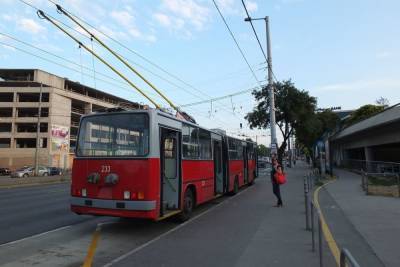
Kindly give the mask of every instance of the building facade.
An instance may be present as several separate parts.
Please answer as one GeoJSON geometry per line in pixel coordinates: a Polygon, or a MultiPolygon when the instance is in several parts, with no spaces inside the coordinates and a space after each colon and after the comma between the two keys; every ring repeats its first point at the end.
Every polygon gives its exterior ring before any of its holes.
{"type": "Polygon", "coordinates": [[[37,159],[39,165],[59,167],[66,169],[71,169],[80,117],[85,114],[111,108],[123,107],[133,109],[140,108],[139,104],[114,96],[70,80],[36,69],[0,69],[0,167],[7,167],[13,170],[25,166],[34,166],[37,159]]]}

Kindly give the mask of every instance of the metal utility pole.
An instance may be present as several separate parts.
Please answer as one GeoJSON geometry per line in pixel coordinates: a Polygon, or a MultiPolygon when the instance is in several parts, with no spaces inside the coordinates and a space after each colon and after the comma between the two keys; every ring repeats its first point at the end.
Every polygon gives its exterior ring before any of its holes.
{"type": "Polygon", "coordinates": [[[40,134],[40,126],[41,112],[42,94],[42,84],[41,82],[40,87],[39,101],[38,112],[37,127],[36,136],[36,140],[35,159],[35,175],[37,175],[39,174],[38,170],[39,164],[39,159],[38,161],[39,156],[40,140],[39,136],[40,134]]]}
{"type": "Polygon", "coordinates": [[[276,132],[275,105],[274,92],[273,79],[272,64],[271,47],[270,38],[269,21],[269,17],[267,16],[265,17],[266,27],[267,49],[267,54],[268,76],[268,87],[270,106],[270,116],[271,138],[271,154],[277,154],[277,143],[276,132]]]}
{"type": "Polygon", "coordinates": [[[254,18],[248,17],[244,20],[251,23],[252,20],[265,20],[266,26],[266,34],[267,56],[267,60],[268,92],[268,96],[270,103],[270,116],[271,138],[271,156],[277,156],[277,146],[276,129],[275,106],[274,92],[273,77],[272,67],[271,44],[270,38],[269,21],[269,15],[264,18],[254,18]]]}

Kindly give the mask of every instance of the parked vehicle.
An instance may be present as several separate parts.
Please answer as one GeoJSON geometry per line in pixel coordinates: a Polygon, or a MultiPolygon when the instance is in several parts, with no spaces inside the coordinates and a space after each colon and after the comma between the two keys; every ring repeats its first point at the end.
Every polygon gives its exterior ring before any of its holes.
{"type": "MultiPolygon", "coordinates": [[[[20,169],[19,169],[12,173],[11,172],[11,177],[14,178],[19,178],[33,176],[35,175],[35,167],[24,167],[20,169]]],[[[38,169],[38,176],[48,176],[49,174],[49,172],[47,168],[42,166],[39,166],[38,169]]]]}
{"type": "Polygon", "coordinates": [[[11,173],[10,169],[8,168],[0,168],[0,175],[10,175],[11,173]]]}
{"type": "Polygon", "coordinates": [[[55,175],[61,175],[63,174],[63,170],[61,168],[55,167],[48,167],[48,174],[52,176],[55,175]]]}

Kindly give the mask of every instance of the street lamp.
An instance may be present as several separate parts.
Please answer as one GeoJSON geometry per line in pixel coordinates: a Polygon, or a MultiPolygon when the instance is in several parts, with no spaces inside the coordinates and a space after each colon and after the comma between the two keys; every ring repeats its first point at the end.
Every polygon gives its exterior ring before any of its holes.
{"type": "Polygon", "coordinates": [[[271,49],[269,29],[269,17],[267,16],[263,18],[254,18],[248,17],[243,20],[251,23],[251,21],[256,20],[265,20],[266,26],[266,43],[267,49],[268,81],[268,89],[270,105],[270,116],[271,138],[271,155],[277,154],[277,147],[276,128],[275,123],[276,125],[275,112],[275,104],[273,84],[272,74],[272,62],[271,49]]]}

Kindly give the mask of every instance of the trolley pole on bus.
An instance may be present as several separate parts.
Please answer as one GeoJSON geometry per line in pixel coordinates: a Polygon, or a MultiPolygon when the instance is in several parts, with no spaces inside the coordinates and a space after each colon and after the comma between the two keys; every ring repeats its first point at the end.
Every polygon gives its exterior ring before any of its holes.
{"type": "Polygon", "coordinates": [[[253,18],[249,17],[245,18],[245,22],[250,22],[253,20],[265,20],[266,26],[266,35],[267,57],[267,61],[268,91],[268,96],[270,104],[270,116],[271,138],[271,156],[277,156],[277,146],[276,129],[275,106],[274,91],[273,78],[272,65],[271,44],[270,37],[269,20],[269,16],[267,16],[263,18],[253,18]]]}

